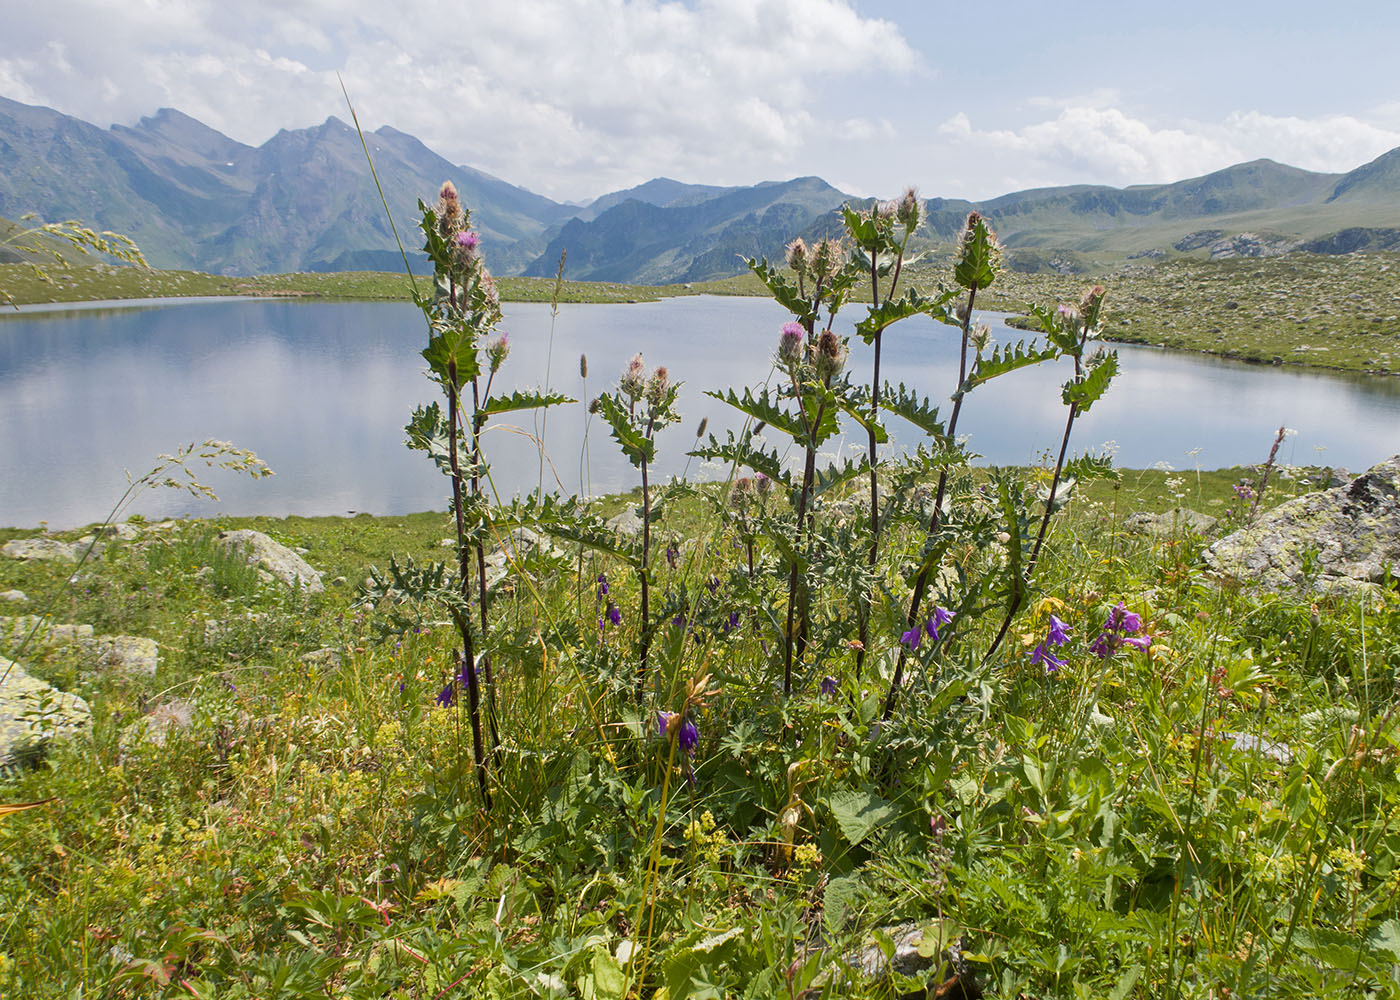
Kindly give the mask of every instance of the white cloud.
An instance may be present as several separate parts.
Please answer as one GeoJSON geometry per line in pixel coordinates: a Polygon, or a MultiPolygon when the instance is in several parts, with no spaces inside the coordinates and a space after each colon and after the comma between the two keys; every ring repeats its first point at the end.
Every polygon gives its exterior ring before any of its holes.
{"type": "Polygon", "coordinates": [[[1347,116],[1329,116],[1310,119],[1271,116],[1255,111],[1231,113],[1219,122],[1180,122],[1171,126],[1155,125],[1115,108],[1076,106],[1063,108],[1057,116],[1015,129],[977,129],[966,113],[957,112],[939,125],[936,134],[956,155],[998,165],[1002,172],[977,175],[977,189],[955,192],[970,197],[986,197],[1023,187],[1073,183],[1139,184],[1180,180],[1257,158],[1269,158],[1306,169],[1328,172],[1346,172],[1400,144],[1400,132],[1347,116]]]}
{"type": "Polygon", "coordinates": [[[69,4],[33,4],[19,30],[0,43],[0,84],[6,97],[45,103],[98,124],[129,123],[161,106],[174,106],[243,141],[259,144],[278,128],[311,125],[332,114],[347,117],[334,71],[341,71],[364,125],[389,124],[412,133],[443,154],[559,197],[590,196],[661,173],[714,182],[749,182],[795,164],[807,143],[819,143],[827,126],[817,96],[833,81],[873,70],[897,77],[919,68],[919,58],[892,22],[859,15],[846,0],[535,0],[524,3],[405,2],[308,0],[285,7],[263,0],[224,5],[212,0],[149,0],[116,6],[104,0],[75,0],[69,4]],[[25,58],[38,38],[64,38],[68,61],[25,58]]]}

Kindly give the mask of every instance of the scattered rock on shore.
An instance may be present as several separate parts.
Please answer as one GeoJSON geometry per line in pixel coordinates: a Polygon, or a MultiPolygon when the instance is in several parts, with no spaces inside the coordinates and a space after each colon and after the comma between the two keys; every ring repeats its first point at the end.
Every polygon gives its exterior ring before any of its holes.
{"type": "Polygon", "coordinates": [[[301,587],[312,593],[321,593],[324,589],[321,575],[294,551],[260,532],[247,529],[223,531],[217,537],[218,544],[230,552],[241,554],[252,565],[256,565],[264,579],[280,581],[290,587],[301,587]]]}
{"type": "Polygon", "coordinates": [[[91,711],[86,702],[77,696],[60,691],[45,682],[31,676],[23,668],[4,657],[0,658],[0,723],[0,769],[40,761],[50,740],[73,735],[87,729],[91,720],[91,711]]]}
{"type": "Polygon", "coordinates": [[[1393,581],[1387,570],[1400,566],[1400,454],[1378,464],[1346,485],[1296,498],[1260,516],[1257,522],[1214,543],[1204,557],[1218,574],[1271,590],[1294,589],[1349,593],[1359,592],[1393,581]]]}

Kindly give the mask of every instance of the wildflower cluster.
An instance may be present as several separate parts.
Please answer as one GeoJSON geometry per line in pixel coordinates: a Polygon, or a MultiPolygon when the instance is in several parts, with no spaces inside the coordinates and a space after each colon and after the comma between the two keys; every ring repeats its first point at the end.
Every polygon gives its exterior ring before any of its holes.
{"type": "Polygon", "coordinates": [[[1065,645],[1068,641],[1069,626],[1053,614],[1049,616],[1050,624],[1045,639],[1034,648],[1031,655],[1031,662],[1044,667],[1047,673],[1053,673],[1066,666],[1066,661],[1056,656],[1050,649],[1065,645]]]}
{"type": "Polygon", "coordinates": [[[1091,645],[1091,651],[1101,660],[1108,659],[1123,645],[1146,651],[1150,648],[1151,638],[1145,634],[1138,634],[1142,628],[1141,617],[1135,613],[1127,611],[1123,603],[1119,602],[1110,612],[1109,617],[1103,629],[1091,645]]]}
{"type": "Polygon", "coordinates": [[[937,605],[931,615],[923,625],[917,625],[901,634],[900,640],[910,652],[919,649],[925,634],[934,645],[940,641],[939,628],[952,622],[955,616],[946,608],[937,605]]]}

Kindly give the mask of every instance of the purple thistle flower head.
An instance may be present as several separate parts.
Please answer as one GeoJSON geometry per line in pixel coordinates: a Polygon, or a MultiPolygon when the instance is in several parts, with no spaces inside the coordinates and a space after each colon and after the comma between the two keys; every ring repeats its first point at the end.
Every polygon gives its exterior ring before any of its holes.
{"type": "Polygon", "coordinates": [[[1050,625],[1046,640],[1048,644],[1056,646],[1064,645],[1068,640],[1068,634],[1070,627],[1056,616],[1052,614],[1050,618],[1050,625]]]}
{"type": "Polygon", "coordinates": [[[911,651],[917,650],[920,644],[923,634],[923,628],[917,625],[901,634],[900,641],[911,651]]]}
{"type": "Polygon", "coordinates": [[[700,737],[699,729],[694,722],[687,718],[681,724],[678,736],[679,747],[689,755],[693,756],[700,737]]]}
{"type": "Polygon", "coordinates": [[[802,358],[803,348],[805,342],[806,330],[800,323],[793,321],[783,325],[778,350],[778,355],[780,362],[789,367],[796,365],[802,358]]]}
{"type": "Polygon", "coordinates": [[[1046,643],[1041,643],[1032,651],[1031,663],[1043,665],[1047,673],[1053,673],[1066,666],[1066,661],[1060,659],[1050,652],[1046,643]]]}
{"type": "Polygon", "coordinates": [[[820,693],[824,696],[829,697],[835,695],[838,689],[838,682],[835,677],[828,675],[823,678],[820,687],[820,693]]]}
{"type": "Polygon", "coordinates": [[[461,231],[456,234],[455,239],[456,245],[461,248],[468,250],[473,250],[480,244],[480,237],[475,231],[461,231]]]}

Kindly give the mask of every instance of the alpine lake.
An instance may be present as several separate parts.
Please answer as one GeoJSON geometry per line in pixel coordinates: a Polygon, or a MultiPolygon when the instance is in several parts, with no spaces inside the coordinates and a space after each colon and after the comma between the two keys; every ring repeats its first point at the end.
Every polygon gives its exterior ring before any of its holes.
{"type": "MultiPolygon", "coordinates": [[[[216,504],[173,490],[145,490],[131,509],[146,516],[397,514],[446,508],[449,484],[424,454],[406,448],[404,426],[416,406],[442,399],[420,355],[428,337],[422,315],[409,304],[224,298],[138,301],[25,308],[0,322],[0,525],[60,529],[101,521],[134,478],[182,445],[215,437],[255,451],[277,474],[261,480],[201,468],[196,471],[222,498],[216,504]]],[[[506,303],[503,325],[512,349],[492,392],[547,385],[580,401],[545,411],[512,413],[492,420],[483,438],[492,489],[501,499],[536,490],[597,495],[631,489],[640,479],[585,401],[615,383],[634,353],[683,382],[679,407],[685,419],[658,435],[654,483],[676,474],[698,479],[724,478],[730,470],[687,457],[702,418],[720,439],[746,418],[705,392],[761,384],[776,377],[771,362],[786,312],[767,299],[696,296],[633,304],[560,306],[555,317],[547,304],[506,303]],[[587,356],[588,378],[580,378],[580,355],[587,356]]],[[[1362,470],[1400,449],[1400,379],[1250,364],[1112,343],[1122,370],[1107,395],[1076,423],[1070,453],[1110,450],[1121,467],[1219,468],[1263,462],[1280,425],[1296,430],[1279,449],[1281,462],[1362,470]]],[[[968,395],[958,427],[983,465],[1052,462],[1064,424],[1060,385],[1072,375],[1068,360],[1010,374],[968,395]]],[[[885,337],[881,381],[902,382],[938,403],[955,388],[958,331],[918,317],[893,327],[885,337]]],[[[865,431],[851,423],[827,445],[829,459],[865,451],[865,431]]],[[[888,416],[891,452],[919,445],[921,432],[888,416]]],[[[849,364],[857,381],[869,379],[870,349],[854,337],[849,364]]],[[[1001,344],[1029,336],[1005,326],[997,314],[982,314],[1001,344]]],[[[781,449],[785,442],[770,430],[766,442],[781,449]]]]}

